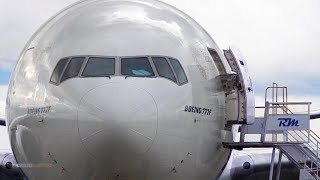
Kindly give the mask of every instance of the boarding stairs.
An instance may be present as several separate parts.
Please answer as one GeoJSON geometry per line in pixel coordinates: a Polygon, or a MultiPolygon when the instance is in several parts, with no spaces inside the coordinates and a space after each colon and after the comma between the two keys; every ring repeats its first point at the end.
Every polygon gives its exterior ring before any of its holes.
{"type": "Polygon", "coordinates": [[[279,150],[279,161],[276,180],[280,178],[280,172],[282,155],[284,155],[300,169],[300,179],[302,180],[313,179],[320,180],[320,137],[310,129],[310,102],[287,102],[287,87],[280,87],[276,84],[273,84],[273,86],[266,89],[265,102],[265,106],[256,108],[264,110],[264,115],[261,117],[256,117],[253,124],[243,124],[239,127],[240,131],[240,137],[239,141],[229,142],[224,142],[224,147],[233,149],[254,148],[259,148],[272,147],[273,149],[270,172],[271,180],[273,175],[274,158],[275,154],[275,149],[279,150]],[[268,101],[268,92],[272,91],[272,99],[268,101]],[[282,93],[281,97],[278,95],[282,93]]]}
{"type": "Polygon", "coordinates": [[[224,50],[224,54],[233,73],[219,75],[223,89],[226,95],[226,129],[231,130],[235,128],[239,129],[240,139],[232,139],[222,143],[225,148],[236,149],[240,150],[244,148],[264,148],[268,147],[273,148],[270,169],[269,180],[272,180],[274,167],[275,153],[275,149],[278,149],[279,153],[278,163],[276,175],[277,180],[280,178],[281,162],[283,154],[289,160],[293,162],[300,170],[300,180],[320,180],[320,137],[310,129],[310,108],[311,102],[288,102],[288,88],[280,86],[275,83],[270,87],[266,88],[265,93],[264,106],[259,107],[255,107],[254,96],[251,81],[246,63],[238,50],[231,48],[228,50],[224,50]]]}

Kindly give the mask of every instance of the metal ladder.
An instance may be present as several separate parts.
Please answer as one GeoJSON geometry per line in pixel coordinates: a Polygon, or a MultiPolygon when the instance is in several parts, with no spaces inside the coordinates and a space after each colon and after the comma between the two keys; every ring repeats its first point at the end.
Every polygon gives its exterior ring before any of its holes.
{"type": "Polygon", "coordinates": [[[283,155],[284,155],[295,164],[300,170],[300,179],[302,180],[313,179],[320,180],[320,137],[310,129],[310,102],[288,102],[287,87],[280,87],[274,82],[272,86],[267,88],[265,94],[265,106],[256,108],[263,109],[264,113],[263,117],[256,117],[254,124],[244,124],[240,126],[240,142],[224,142],[223,144],[225,148],[237,149],[257,147],[272,147],[273,149],[270,172],[269,175],[269,180],[272,180],[273,176],[275,149],[279,149],[279,158],[276,179],[280,179],[281,161],[283,155]],[[260,140],[251,141],[249,135],[260,135],[260,140]],[[271,97],[269,96],[271,92],[271,97]]]}

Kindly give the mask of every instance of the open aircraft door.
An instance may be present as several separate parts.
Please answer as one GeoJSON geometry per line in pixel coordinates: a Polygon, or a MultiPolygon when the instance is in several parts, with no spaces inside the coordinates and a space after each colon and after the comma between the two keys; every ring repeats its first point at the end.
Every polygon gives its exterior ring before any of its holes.
{"type": "Polygon", "coordinates": [[[255,119],[255,102],[254,93],[250,76],[248,70],[247,64],[240,52],[235,47],[231,47],[227,50],[224,50],[224,54],[232,71],[232,74],[221,74],[220,77],[224,91],[226,92],[226,113],[227,127],[231,127],[233,123],[234,124],[253,124],[255,119]]]}

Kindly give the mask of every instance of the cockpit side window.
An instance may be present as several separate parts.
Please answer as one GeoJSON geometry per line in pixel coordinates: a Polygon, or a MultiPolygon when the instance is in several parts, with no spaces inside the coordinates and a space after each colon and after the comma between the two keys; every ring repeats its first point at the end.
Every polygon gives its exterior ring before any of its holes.
{"type": "Polygon", "coordinates": [[[219,72],[219,74],[227,74],[226,70],[223,64],[221,59],[216,51],[213,49],[208,48],[208,50],[212,58],[216,65],[219,72]]]}
{"type": "Polygon", "coordinates": [[[63,58],[65,59],[61,59],[57,64],[50,79],[50,82],[57,84],[58,84],[63,71],[68,61],[68,58],[63,58]]]}
{"type": "Polygon", "coordinates": [[[180,85],[183,84],[187,83],[188,81],[187,77],[180,63],[177,59],[169,58],[169,60],[173,68],[176,75],[178,81],[180,85]]]}
{"type": "Polygon", "coordinates": [[[88,61],[82,74],[83,77],[102,77],[112,75],[116,74],[115,73],[115,58],[110,58],[94,57],[90,57],[88,60],[88,61]]]}
{"type": "Polygon", "coordinates": [[[61,83],[66,80],[70,78],[78,76],[79,73],[83,63],[85,59],[85,57],[73,57],[68,64],[68,65],[63,74],[60,82],[61,83]]]}
{"type": "Polygon", "coordinates": [[[155,76],[149,61],[147,57],[131,57],[127,58],[121,58],[121,74],[124,75],[129,76],[146,77],[150,77],[155,76]]]}
{"type": "Polygon", "coordinates": [[[163,77],[171,80],[175,82],[177,82],[177,81],[173,72],[170,66],[165,57],[152,57],[152,60],[160,77],[163,77]]]}

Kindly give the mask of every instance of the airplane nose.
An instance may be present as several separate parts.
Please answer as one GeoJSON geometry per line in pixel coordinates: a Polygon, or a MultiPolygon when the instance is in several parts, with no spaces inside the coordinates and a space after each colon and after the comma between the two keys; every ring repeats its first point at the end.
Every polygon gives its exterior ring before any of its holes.
{"type": "Polygon", "coordinates": [[[157,133],[158,113],[156,103],[151,95],[144,90],[129,85],[118,83],[110,83],[95,88],[86,93],[80,101],[78,112],[78,125],[80,138],[87,151],[98,160],[125,159],[138,155],[142,155],[149,150],[157,133]]]}

